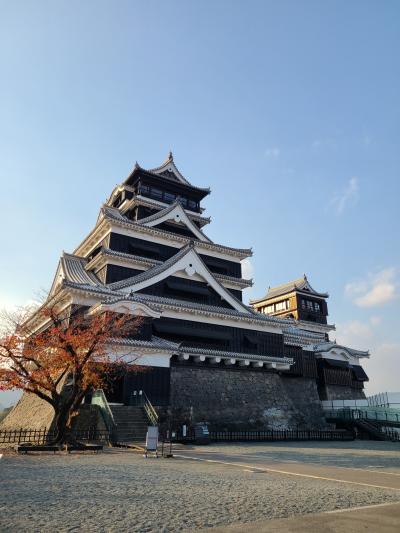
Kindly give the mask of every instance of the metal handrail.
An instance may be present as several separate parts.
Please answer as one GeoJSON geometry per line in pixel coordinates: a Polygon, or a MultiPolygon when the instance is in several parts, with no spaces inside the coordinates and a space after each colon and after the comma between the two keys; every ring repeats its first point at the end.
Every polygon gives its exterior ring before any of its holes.
{"type": "Polygon", "coordinates": [[[149,421],[153,426],[157,426],[159,422],[159,418],[157,413],[154,407],[143,389],[138,391],[133,391],[130,398],[134,398],[136,404],[142,406],[149,421]]]}
{"type": "Polygon", "coordinates": [[[104,420],[108,430],[112,433],[116,429],[116,424],[114,419],[113,414],[106,398],[104,391],[102,389],[98,389],[92,393],[91,405],[98,405],[100,408],[103,415],[104,420]]]}
{"type": "Polygon", "coordinates": [[[347,420],[361,419],[366,420],[384,422],[400,423],[400,413],[396,413],[386,410],[370,409],[366,410],[354,409],[338,409],[336,410],[330,410],[325,411],[325,416],[328,418],[339,418],[347,420]]]}

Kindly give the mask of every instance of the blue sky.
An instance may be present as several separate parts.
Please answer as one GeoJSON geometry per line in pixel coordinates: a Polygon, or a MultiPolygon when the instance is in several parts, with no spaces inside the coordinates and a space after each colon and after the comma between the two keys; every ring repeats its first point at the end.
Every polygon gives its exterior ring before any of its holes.
{"type": "Polygon", "coordinates": [[[0,144],[1,222],[0,307],[33,300],[38,290],[50,286],[61,250],[71,251],[94,224],[99,208],[115,184],[123,180],[137,160],[144,168],[160,165],[171,148],[179,168],[194,184],[211,187],[212,193],[204,204],[213,223],[205,230],[214,241],[240,247],[253,246],[254,255],[248,268],[256,283],[247,296],[261,296],[269,286],[282,283],[306,273],[316,289],[330,291],[330,319],[338,328],[332,337],[362,349],[370,348],[372,356],[366,366],[371,378],[368,391],[399,390],[400,333],[398,326],[400,263],[399,231],[400,109],[400,4],[395,1],[167,1],[26,1],[1,2],[0,24],[0,144]]]}

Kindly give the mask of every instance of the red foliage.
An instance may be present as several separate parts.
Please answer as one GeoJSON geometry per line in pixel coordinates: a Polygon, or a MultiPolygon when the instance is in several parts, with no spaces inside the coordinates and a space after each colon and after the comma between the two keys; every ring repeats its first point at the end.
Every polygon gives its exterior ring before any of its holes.
{"type": "Polygon", "coordinates": [[[141,322],[141,317],[111,313],[89,315],[79,311],[72,315],[59,312],[60,305],[56,306],[44,306],[27,321],[24,315],[7,315],[6,319],[10,327],[0,340],[0,390],[20,389],[35,394],[52,405],[57,417],[65,418],[65,426],[68,427],[73,412],[78,408],[84,397],[89,391],[102,388],[106,382],[107,374],[104,369],[111,371],[133,363],[136,357],[126,349],[122,355],[120,350],[111,349],[114,339],[120,340],[136,332],[141,322]],[[67,392],[62,386],[68,380],[67,392]]]}

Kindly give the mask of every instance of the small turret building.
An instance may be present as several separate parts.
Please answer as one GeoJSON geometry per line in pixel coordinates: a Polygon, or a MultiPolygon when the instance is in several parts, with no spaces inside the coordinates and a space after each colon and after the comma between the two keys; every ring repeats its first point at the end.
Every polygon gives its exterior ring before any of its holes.
{"type": "Polygon", "coordinates": [[[303,277],[276,287],[269,288],[267,293],[263,298],[254,300],[250,302],[254,309],[259,312],[273,316],[284,318],[293,318],[297,320],[327,324],[327,319],[328,313],[326,300],[329,296],[328,293],[320,293],[314,290],[309,283],[306,274],[303,277]]]}

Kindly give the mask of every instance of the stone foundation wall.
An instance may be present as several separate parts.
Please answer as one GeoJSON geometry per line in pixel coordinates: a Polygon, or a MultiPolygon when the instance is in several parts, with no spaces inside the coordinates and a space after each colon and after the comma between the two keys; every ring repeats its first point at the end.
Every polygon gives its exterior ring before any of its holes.
{"type": "Polygon", "coordinates": [[[0,425],[0,429],[8,430],[23,429],[37,429],[50,428],[54,417],[54,409],[50,404],[45,401],[40,399],[36,395],[25,392],[15,406],[1,423],[0,425]]]}
{"type": "Polygon", "coordinates": [[[99,405],[94,405],[84,404],[79,408],[79,412],[78,416],[74,419],[72,424],[73,428],[79,431],[82,430],[82,431],[87,430],[92,428],[101,431],[107,430],[103,417],[101,413],[101,409],[99,405]]]}
{"type": "Polygon", "coordinates": [[[361,399],[365,399],[365,395],[364,390],[356,389],[350,387],[344,386],[330,385],[326,385],[321,387],[319,391],[322,400],[344,400],[361,399]]]}
{"type": "MultiPolygon", "coordinates": [[[[34,394],[24,393],[17,404],[3,420],[0,424],[0,430],[5,430],[26,429],[37,430],[46,428],[49,430],[53,430],[54,414],[54,410],[51,405],[39,398],[34,394]]],[[[73,427],[79,430],[87,430],[94,427],[98,430],[107,430],[99,407],[95,405],[82,405],[79,410],[79,414],[73,419],[73,427]]]]}
{"type": "MultiPolygon", "coordinates": [[[[171,368],[171,387],[170,406],[167,412],[173,429],[185,423],[190,424],[202,421],[207,421],[212,429],[263,429],[322,428],[326,426],[319,400],[316,384],[314,379],[283,376],[273,373],[254,371],[176,366],[171,368]]],[[[163,419],[167,413],[163,412],[163,419]]]]}

